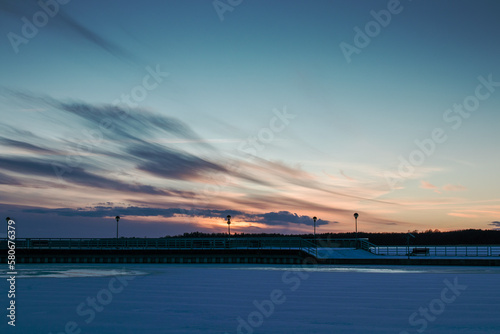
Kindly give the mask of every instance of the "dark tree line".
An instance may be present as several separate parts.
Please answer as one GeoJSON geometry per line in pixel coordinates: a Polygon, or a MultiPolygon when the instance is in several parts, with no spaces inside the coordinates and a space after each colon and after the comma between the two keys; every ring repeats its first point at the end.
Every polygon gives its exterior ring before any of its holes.
{"type": "MultiPolygon", "coordinates": [[[[436,230],[430,230],[422,232],[415,231],[411,232],[415,237],[410,240],[411,244],[418,245],[470,245],[493,244],[500,244],[500,230],[490,230],[469,229],[462,230],[443,232],[436,230]]],[[[372,243],[376,245],[405,245],[407,242],[407,233],[376,233],[358,232],[358,238],[367,238],[372,243]]],[[[300,237],[306,239],[314,239],[313,234],[297,234],[261,233],[235,233],[230,235],[233,238],[246,237],[273,237],[277,238],[284,237],[300,237]]],[[[192,232],[181,235],[173,236],[166,236],[169,238],[224,238],[228,236],[227,233],[214,233],[192,232]]],[[[355,232],[349,233],[332,233],[316,234],[317,238],[328,239],[350,239],[355,238],[355,232]]]]}
{"type": "MultiPolygon", "coordinates": [[[[470,245],[493,244],[500,244],[500,231],[496,230],[488,230],[468,229],[466,230],[461,230],[445,232],[428,230],[423,232],[413,231],[412,234],[416,238],[410,238],[410,243],[417,245],[470,245]]],[[[407,233],[369,233],[361,232],[357,234],[359,238],[368,238],[369,241],[377,245],[403,245],[407,243],[407,233]]],[[[332,234],[331,238],[354,238],[356,233],[337,233],[332,234]]]]}

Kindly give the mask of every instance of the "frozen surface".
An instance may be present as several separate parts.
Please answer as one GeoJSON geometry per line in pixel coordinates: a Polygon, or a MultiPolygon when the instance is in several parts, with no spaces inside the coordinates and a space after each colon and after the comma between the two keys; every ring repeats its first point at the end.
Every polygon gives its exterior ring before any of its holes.
{"type": "MultiPolygon", "coordinates": [[[[338,258],[355,259],[368,259],[377,258],[382,259],[386,258],[395,259],[403,259],[407,258],[407,254],[393,255],[379,255],[371,253],[362,249],[348,248],[334,248],[322,247],[317,249],[317,257],[325,259],[330,258],[334,259],[338,258]]],[[[471,260],[480,259],[498,259],[498,257],[492,256],[471,256],[473,255],[465,256],[455,256],[451,255],[445,256],[436,256],[432,251],[427,255],[419,255],[411,256],[410,259],[418,259],[422,258],[431,259],[467,259],[471,260]]],[[[316,256],[315,250],[310,252],[310,254],[316,256]]]]}
{"type": "MultiPolygon", "coordinates": [[[[316,267],[286,266],[220,265],[97,265],[89,266],[61,264],[57,265],[19,265],[16,294],[17,316],[15,330],[7,324],[7,318],[2,314],[1,333],[201,333],[393,333],[400,334],[425,332],[430,333],[500,333],[500,292],[498,288],[500,268],[485,267],[321,266],[316,267]]],[[[6,274],[2,270],[1,290],[7,292],[6,274]]],[[[3,311],[8,305],[6,293],[2,293],[0,301],[3,311]]]]}
{"type": "MultiPolygon", "coordinates": [[[[318,248],[317,253],[317,258],[364,258],[362,259],[371,258],[381,258],[381,256],[376,255],[369,252],[361,249],[341,248],[318,248]]],[[[315,255],[314,253],[311,255],[315,255]]]]}

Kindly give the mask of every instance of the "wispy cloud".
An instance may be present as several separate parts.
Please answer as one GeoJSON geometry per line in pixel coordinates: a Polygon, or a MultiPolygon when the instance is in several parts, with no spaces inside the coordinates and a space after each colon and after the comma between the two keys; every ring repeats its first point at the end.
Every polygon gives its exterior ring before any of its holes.
{"type": "Polygon", "coordinates": [[[3,173],[0,173],[0,184],[11,185],[21,185],[22,183],[17,179],[16,178],[3,173]]]}
{"type": "Polygon", "coordinates": [[[500,228],[500,221],[494,221],[492,222],[488,225],[493,226],[497,228],[500,228]]]}
{"type": "MultiPolygon", "coordinates": [[[[72,17],[64,12],[64,6],[59,6],[58,13],[52,18],[51,25],[58,25],[58,31],[74,34],[73,35],[70,41],[75,42],[75,36],[82,41],[86,41],[95,47],[107,52],[118,59],[126,61],[133,64],[141,63],[142,62],[138,56],[117,43],[107,38],[103,35],[80,23],[72,17]]],[[[25,16],[30,17],[41,9],[37,1],[2,1],[0,4],[0,9],[18,18],[25,16]]]]}
{"type": "Polygon", "coordinates": [[[464,191],[468,189],[466,187],[461,185],[456,185],[448,184],[444,186],[443,187],[442,189],[446,191],[455,192],[464,191]]]}
{"type": "Polygon", "coordinates": [[[449,184],[439,187],[426,181],[421,181],[420,184],[420,188],[425,189],[433,190],[437,193],[442,193],[442,191],[451,192],[458,192],[467,190],[467,188],[461,185],[457,185],[449,184]]]}
{"type": "Polygon", "coordinates": [[[448,215],[456,217],[465,218],[474,218],[478,216],[474,214],[463,213],[461,212],[451,212],[453,213],[448,213],[448,215]]]}
{"type": "MultiPolygon", "coordinates": [[[[75,167],[65,176],[65,180],[70,183],[81,186],[120,191],[124,191],[134,193],[140,193],[160,195],[178,195],[180,192],[163,189],[148,185],[143,185],[131,184],[102,176],[89,172],[80,167],[75,167]]],[[[16,158],[0,157],[0,168],[15,173],[25,175],[32,175],[56,179],[56,175],[54,167],[50,161],[33,158],[16,158]]]]}
{"type": "Polygon", "coordinates": [[[437,193],[441,193],[438,187],[426,181],[421,181],[420,184],[420,188],[425,189],[433,190],[437,193]]]}
{"type": "Polygon", "coordinates": [[[341,170],[339,171],[342,176],[346,179],[352,181],[356,180],[355,179],[351,177],[347,176],[343,170],[341,170]]]}
{"type": "MultiPolygon", "coordinates": [[[[96,105],[84,102],[73,102],[69,103],[50,98],[43,99],[38,98],[38,102],[48,102],[51,106],[75,116],[86,122],[88,127],[93,128],[101,128],[103,120],[112,120],[110,131],[105,134],[113,139],[128,139],[140,141],[140,138],[147,138],[151,139],[155,138],[158,133],[169,134],[179,138],[193,140],[200,144],[204,144],[200,137],[193,132],[187,124],[175,118],[162,115],[138,108],[128,108],[107,104],[96,105]]],[[[205,148],[210,147],[205,145],[205,148]]]]}
{"type": "Polygon", "coordinates": [[[49,154],[58,154],[58,152],[51,149],[41,147],[37,145],[31,143],[7,138],[3,137],[0,137],[0,145],[11,147],[17,149],[19,149],[29,151],[34,153],[49,154]]]}
{"type": "Polygon", "coordinates": [[[126,149],[127,153],[138,160],[137,169],[141,170],[159,177],[170,179],[180,179],[185,180],[196,179],[200,177],[206,172],[227,172],[224,167],[188,153],[175,151],[164,146],[142,143],[131,145],[126,149]]]}

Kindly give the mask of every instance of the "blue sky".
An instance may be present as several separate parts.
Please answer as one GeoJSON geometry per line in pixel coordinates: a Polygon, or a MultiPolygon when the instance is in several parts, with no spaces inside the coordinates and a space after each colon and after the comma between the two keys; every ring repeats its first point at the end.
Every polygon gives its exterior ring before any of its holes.
{"type": "Polygon", "coordinates": [[[500,92],[498,1],[312,1],[67,1],[45,1],[47,11],[35,1],[3,1],[0,7],[2,37],[0,89],[0,206],[3,213],[22,221],[20,229],[24,236],[114,236],[113,216],[121,214],[124,236],[156,236],[193,231],[225,231],[224,217],[232,211],[234,232],[272,232],[297,233],[312,230],[312,216],[319,216],[320,232],[353,231],[353,212],[360,212],[360,231],[398,231],[435,229],[492,228],[500,213],[498,135],[500,92]],[[359,51],[346,56],[341,46],[348,44],[359,51]],[[386,22],[377,24],[376,15],[386,22]]]}

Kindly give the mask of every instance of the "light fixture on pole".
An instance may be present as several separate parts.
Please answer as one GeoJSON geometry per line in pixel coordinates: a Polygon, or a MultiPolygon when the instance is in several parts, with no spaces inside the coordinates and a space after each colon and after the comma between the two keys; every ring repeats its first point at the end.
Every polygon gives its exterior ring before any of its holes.
{"type": "Polygon", "coordinates": [[[120,219],[120,216],[116,216],[115,219],[117,223],[116,230],[116,237],[118,240],[118,234],[119,236],[118,229],[118,223],[120,219]]]}
{"type": "Polygon", "coordinates": [[[413,234],[412,235],[408,229],[407,238],[407,252],[408,260],[410,260],[410,251],[409,253],[410,237],[416,238],[415,237],[413,234]]]}
{"type": "Polygon", "coordinates": [[[317,217],[315,216],[313,217],[314,225],[314,240],[316,248],[316,257],[317,255],[317,245],[316,230],[316,225],[317,217]]]}
{"type": "Polygon", "coordinates": [[[230,235],[230,228],[231,220],[230,222],[231,216],[229,215],[227,215],[228,232],[229,237],[230,235]]]}
{"type": "Polygon", "coordinates": [[[359,215],[358,213],[354,213],[355,223],[355,232],[356,244],[356,248],[358,248],[358,236],[357,223],[357,219],[359,215]]]}

